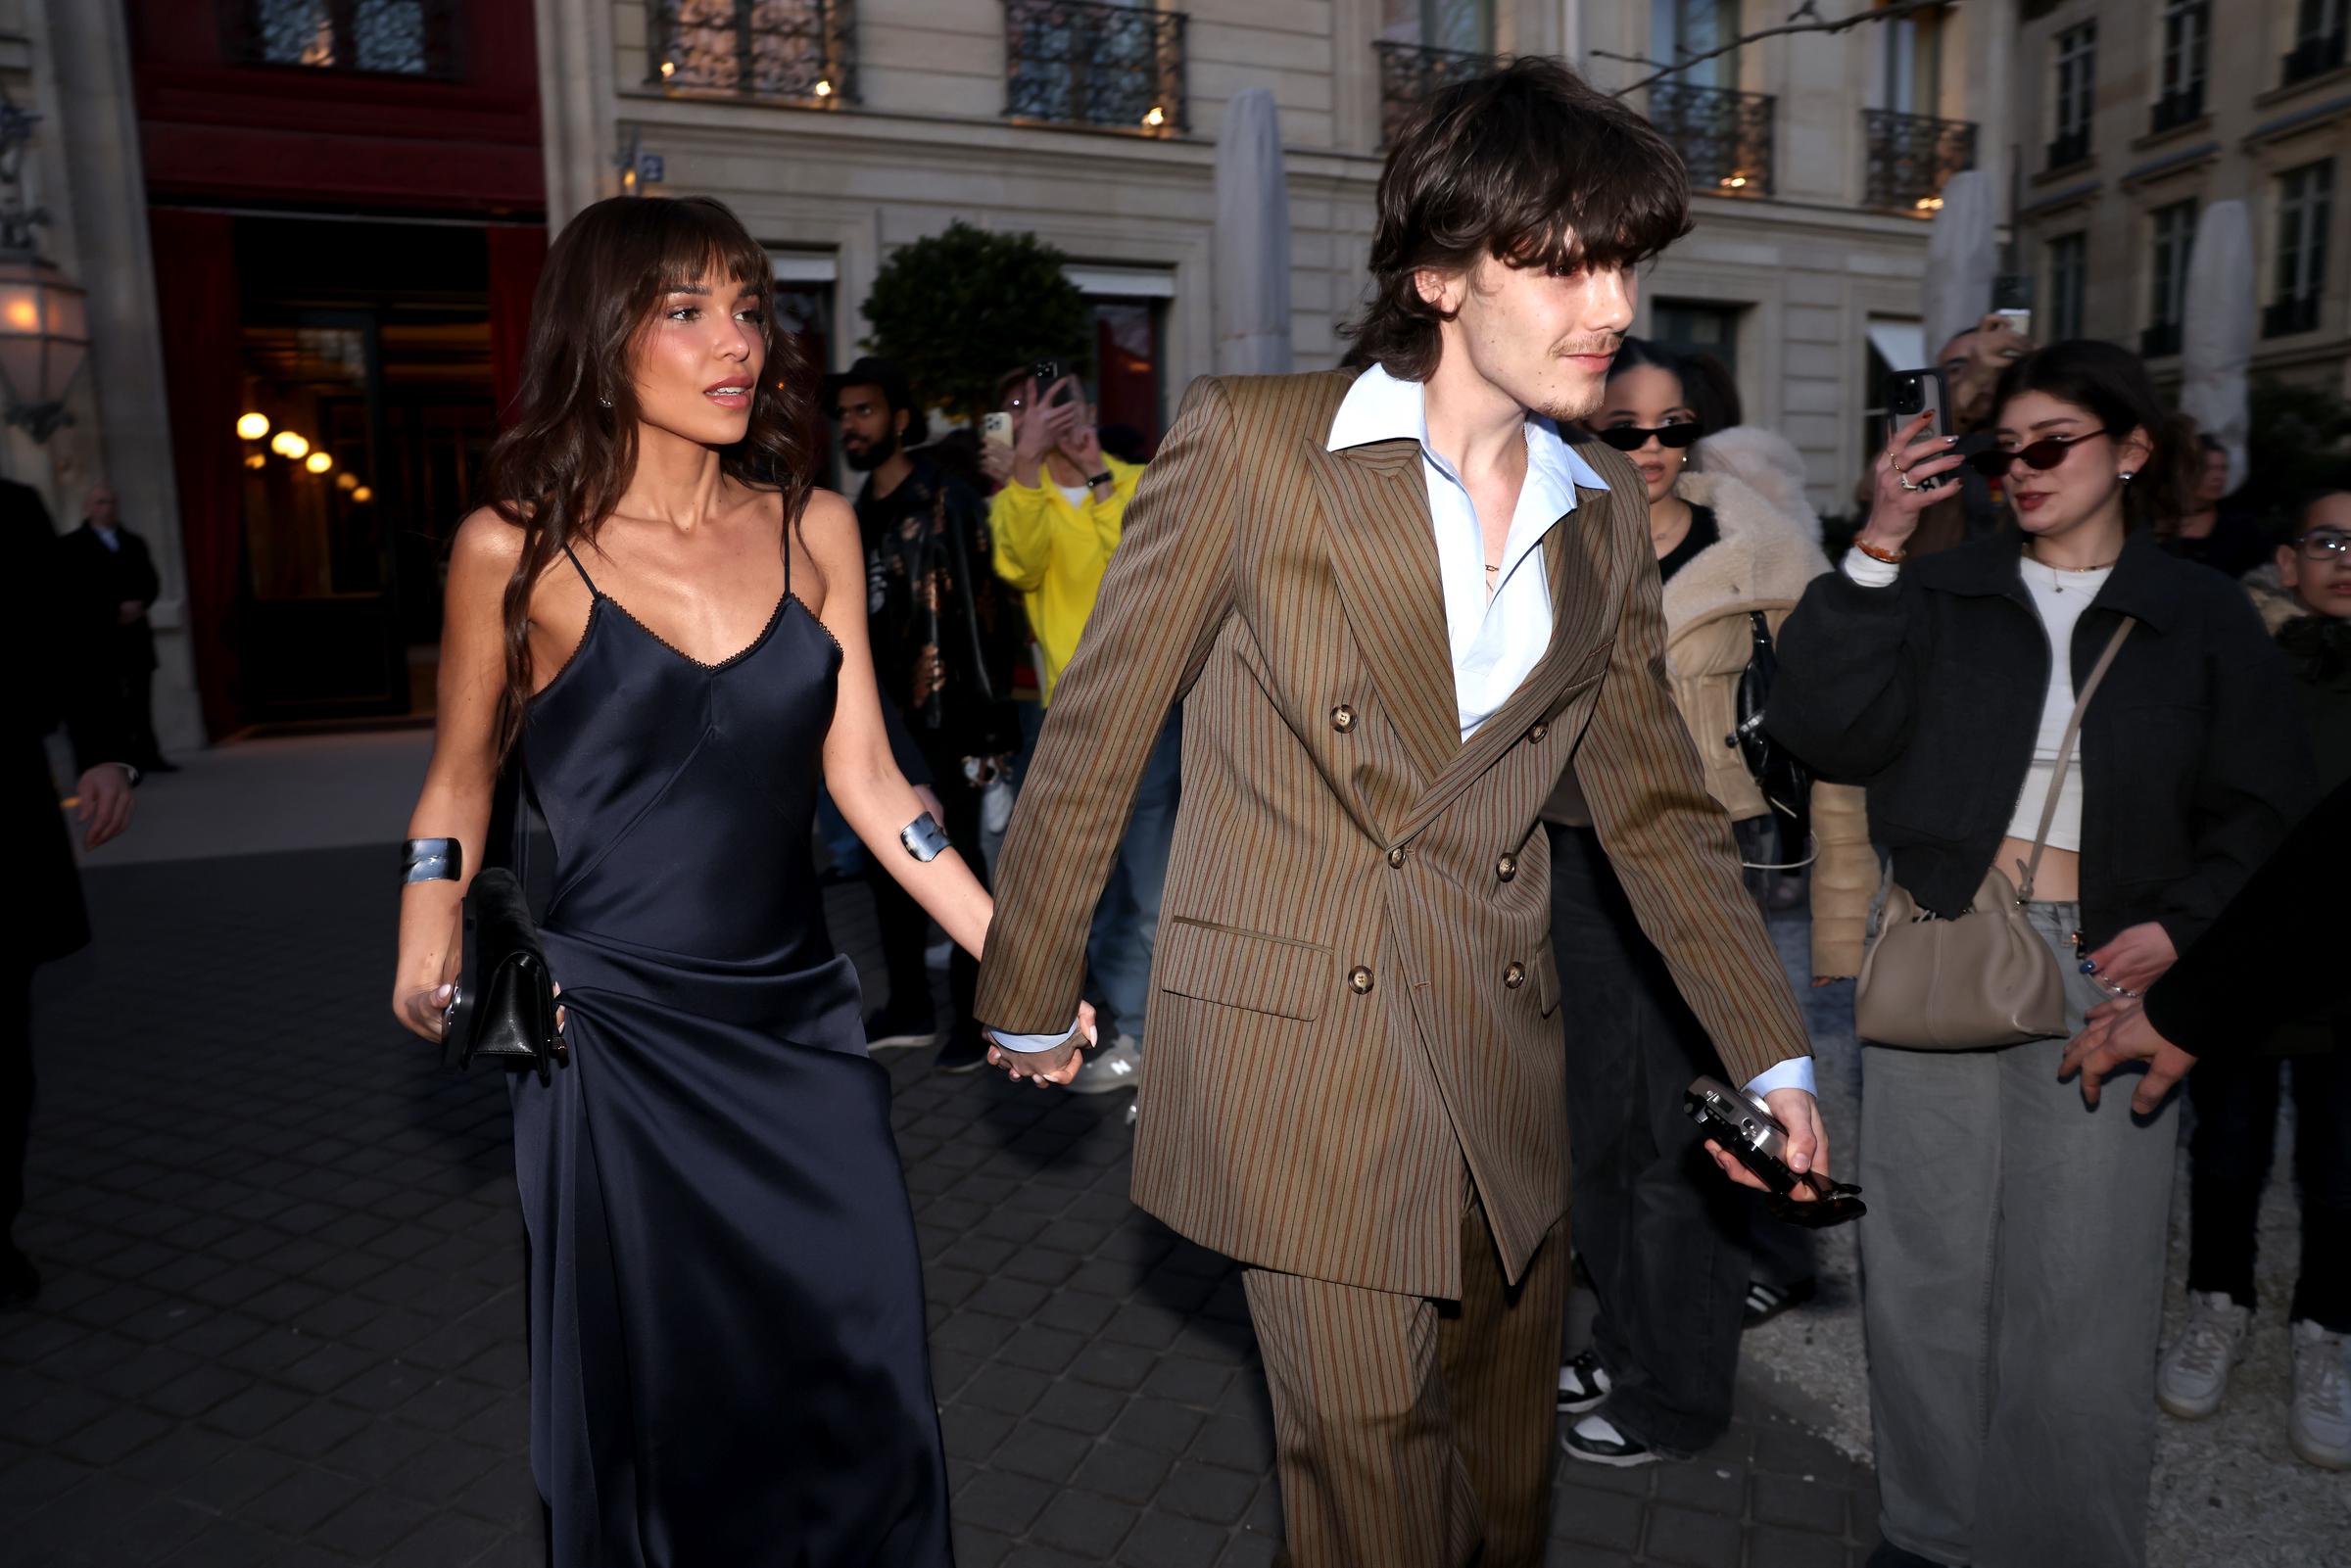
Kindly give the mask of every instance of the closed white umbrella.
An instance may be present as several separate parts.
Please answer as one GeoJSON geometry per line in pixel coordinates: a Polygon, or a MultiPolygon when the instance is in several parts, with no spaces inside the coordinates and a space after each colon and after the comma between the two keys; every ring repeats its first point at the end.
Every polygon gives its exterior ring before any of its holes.
{"type": "Polygon", "coordinates": [[[2246,444],[2249,431],[2247,375],[2256,333],[2256,280],[2249,211],[2242,200],[2218,201],[2203,209],[2195,236],[2187,277],[2182,332],[2183,382],[2179,400],[2180,410],[2195,419],[2201,433],[2218,439],[2228,450],[2231,491],[2247,477],[2246,444]]]}
{"type": "Polygon", "coordinates": [[[1996,269],[1994,189],[1990,172],[1972,168],[1950,176],[1941,192],[1942,205],[1933,220],[1922,297],[1924,347],[1929,356],[1938,354],[1952,337],[1975,326],[1991,309],[1996,269]]]}
{"type": "Polygon", "coordinates": [[[1214,287],[1215,369],[1220,375],[1286,373],[1292,369],[1290,284],[1290,222],[1275,102],[1270,89],[1243,90],[1228,101],[1217,153],[1214,287]]]}

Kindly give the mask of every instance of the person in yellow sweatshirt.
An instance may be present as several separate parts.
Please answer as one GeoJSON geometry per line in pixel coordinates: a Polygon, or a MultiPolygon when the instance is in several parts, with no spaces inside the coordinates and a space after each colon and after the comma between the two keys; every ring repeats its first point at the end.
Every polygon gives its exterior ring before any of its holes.
{"type": "MultiPolygon", "coordinates": [[[[1022,594],[1039,655],[1038,686],[1048,713],[1056,685],[1077,650],[1143,469],[1102,452],[1093,408],[1073,375],[1041,388],[1026,370],[1007,375],[998,386],[998,405],[1014,418],[1013,444],[983,443],[983,465],[1002,484],[991,501],[989,524],[996,572],[1022,594]]],[[[1111,879],[1097,908],[1087,949],[1094,986],[1113,1023],[1069,1087],[1076,1093],[1110,1093],[1138,1085],[1151,958],[1179,791],[1180,721],[1173,718],[1154,750],[1111,879]]]]}
{"type": "Polygon", "coordinates": [[[1045,705],[1075,650],[1121,533],[1125,511],[1143,470],[1103,453],[1091,407],[1072,376],[1040,391],[1027,372],[1016,372],[999,387],[999,405],[1013,415],[1015,439],[1010,449],[984,450],[984,460],[1002,484],[990,506],[995,570],[1022,594],[1032,634],[1043,656],[1038,682],[1045,705]]]}

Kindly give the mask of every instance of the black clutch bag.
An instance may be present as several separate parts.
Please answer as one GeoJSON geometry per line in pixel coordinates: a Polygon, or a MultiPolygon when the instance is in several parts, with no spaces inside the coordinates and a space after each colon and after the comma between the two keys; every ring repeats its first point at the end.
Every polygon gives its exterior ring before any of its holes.
{"type": "Polygon", "coordinates": [[[466,894],[464,915],[468,949],[460,971],[459,995],[445,1035],[445,1051],[451,1066],[462,1069],[486,1058],[511,1070],[533,1069],[545,1083],[566,1053],[556,1027],[556,1007],[552,976],[520,883],[512,872],[496,866],[477,872],[466,894]]]}

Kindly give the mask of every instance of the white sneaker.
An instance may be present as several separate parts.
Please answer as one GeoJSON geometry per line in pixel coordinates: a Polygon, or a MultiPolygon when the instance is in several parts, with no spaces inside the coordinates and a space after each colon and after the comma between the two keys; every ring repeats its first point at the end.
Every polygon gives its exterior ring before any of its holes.
{"type": "Polygon", "coordinates": [[[2226,1292],[2188,1293],[2189,1315],[2182,1333],[2158,1365],[2157,1400],[2163,1409],[2183,1419],[2200,1419],[2212,1414],[2222,1404],[2232,1369],[2245,1354],[2252,1310],[2236,1305],[2226,1292]]]}
{"type": "Polygon", "coordinates": [[[2299,1320],[2291,1325],[2293,1352],[2293,1394],[2289,1416],[2289,1443],[2295,1453],[2312,1465],[2334,1470],[2351,1469],[2351,1372],[2347,1372],[2345,1336],[2328,1332],[2311,1320],[2299,1320]]]}
{"type": "Polygon", "coordinates": [[[1142,1062],[1137,1043],[1132,1036],[1121,1034],[1111,1043],[1090,1053],[1068,1087],[1071,1092],[1080,1094],[1103,1094],[1138,1088],[1142,1062]]]}

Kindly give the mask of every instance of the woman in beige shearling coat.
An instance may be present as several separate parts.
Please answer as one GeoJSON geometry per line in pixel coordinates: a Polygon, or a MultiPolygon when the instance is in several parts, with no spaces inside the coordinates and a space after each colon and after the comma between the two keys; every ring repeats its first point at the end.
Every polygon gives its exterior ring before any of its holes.
{"type": "MultiPolygon", "coordinates": [[[[1786,1302],[1809,1276],[1809,1248],[1787,1246],[1731,1195],[1710,1189],[1681,1097],[1694,1075],[1712,1072],[1713,1048],[1638,922],[1568,775],[1546,812],[1553,850],[1553,941],[1565,991],[1578,999],[1565,1037],[1574,1194],[1571,1230],[1600,1301],[1592,1347],[1560,1369],[1559,1405],[1576,1418],[1562,1440],[1570,1458],[1617,1468],[1698,1451],[1727,1426],[1751,1263],[1776,1302],[1786,1302]]],[[[1782,471],[1795,455],[1767,432],[1736,430],[1715,437],[1721,465],[1749,470],[1783,497],[1785,511],[1734,477],[1685,471],[1698,426],[1678,362],[1639,340],[1626,341],[1591,432],[1628,455],[1647,483],[1652,538],[1663,583],[1666,673],[1713,793],[1734,823],[1743,858],[1752,867],[1811,861],[1815,983],[1857,973],[1877,869],[1858,789],[1816,784],[1810,804],[1812,844],[1781,848],[1773,815],[1734,741],[1738,689],[1751,652],[1753,612],[1775,633],[1812,577],[1829,570],[1797,480],[1782,471]]]]}
{"type": "MultiPolygon", "coordinates": [[[[1737,692],[1751,650],[1751,612],[1761,611],[1773,639],[1809,580],[1830,568],[1817,543],[1744,482],[1720,473],[1683,472],[1672,485],[1676,499],[1711,509],[1721,538],[1693,556],[1663,587],[1667,673],[1679,707],[1699,748],[1709,791],[1737,824],[1766,816],[1768,808],[1737,746],[1724,743],[1737,723],[1737,692]]],[[[1815,983],[1858,974],[1870,902],[1881,874],[1869,837],[1861,789],[1816,782],[1811,792],[1811,944],[1815,983]]]]}

